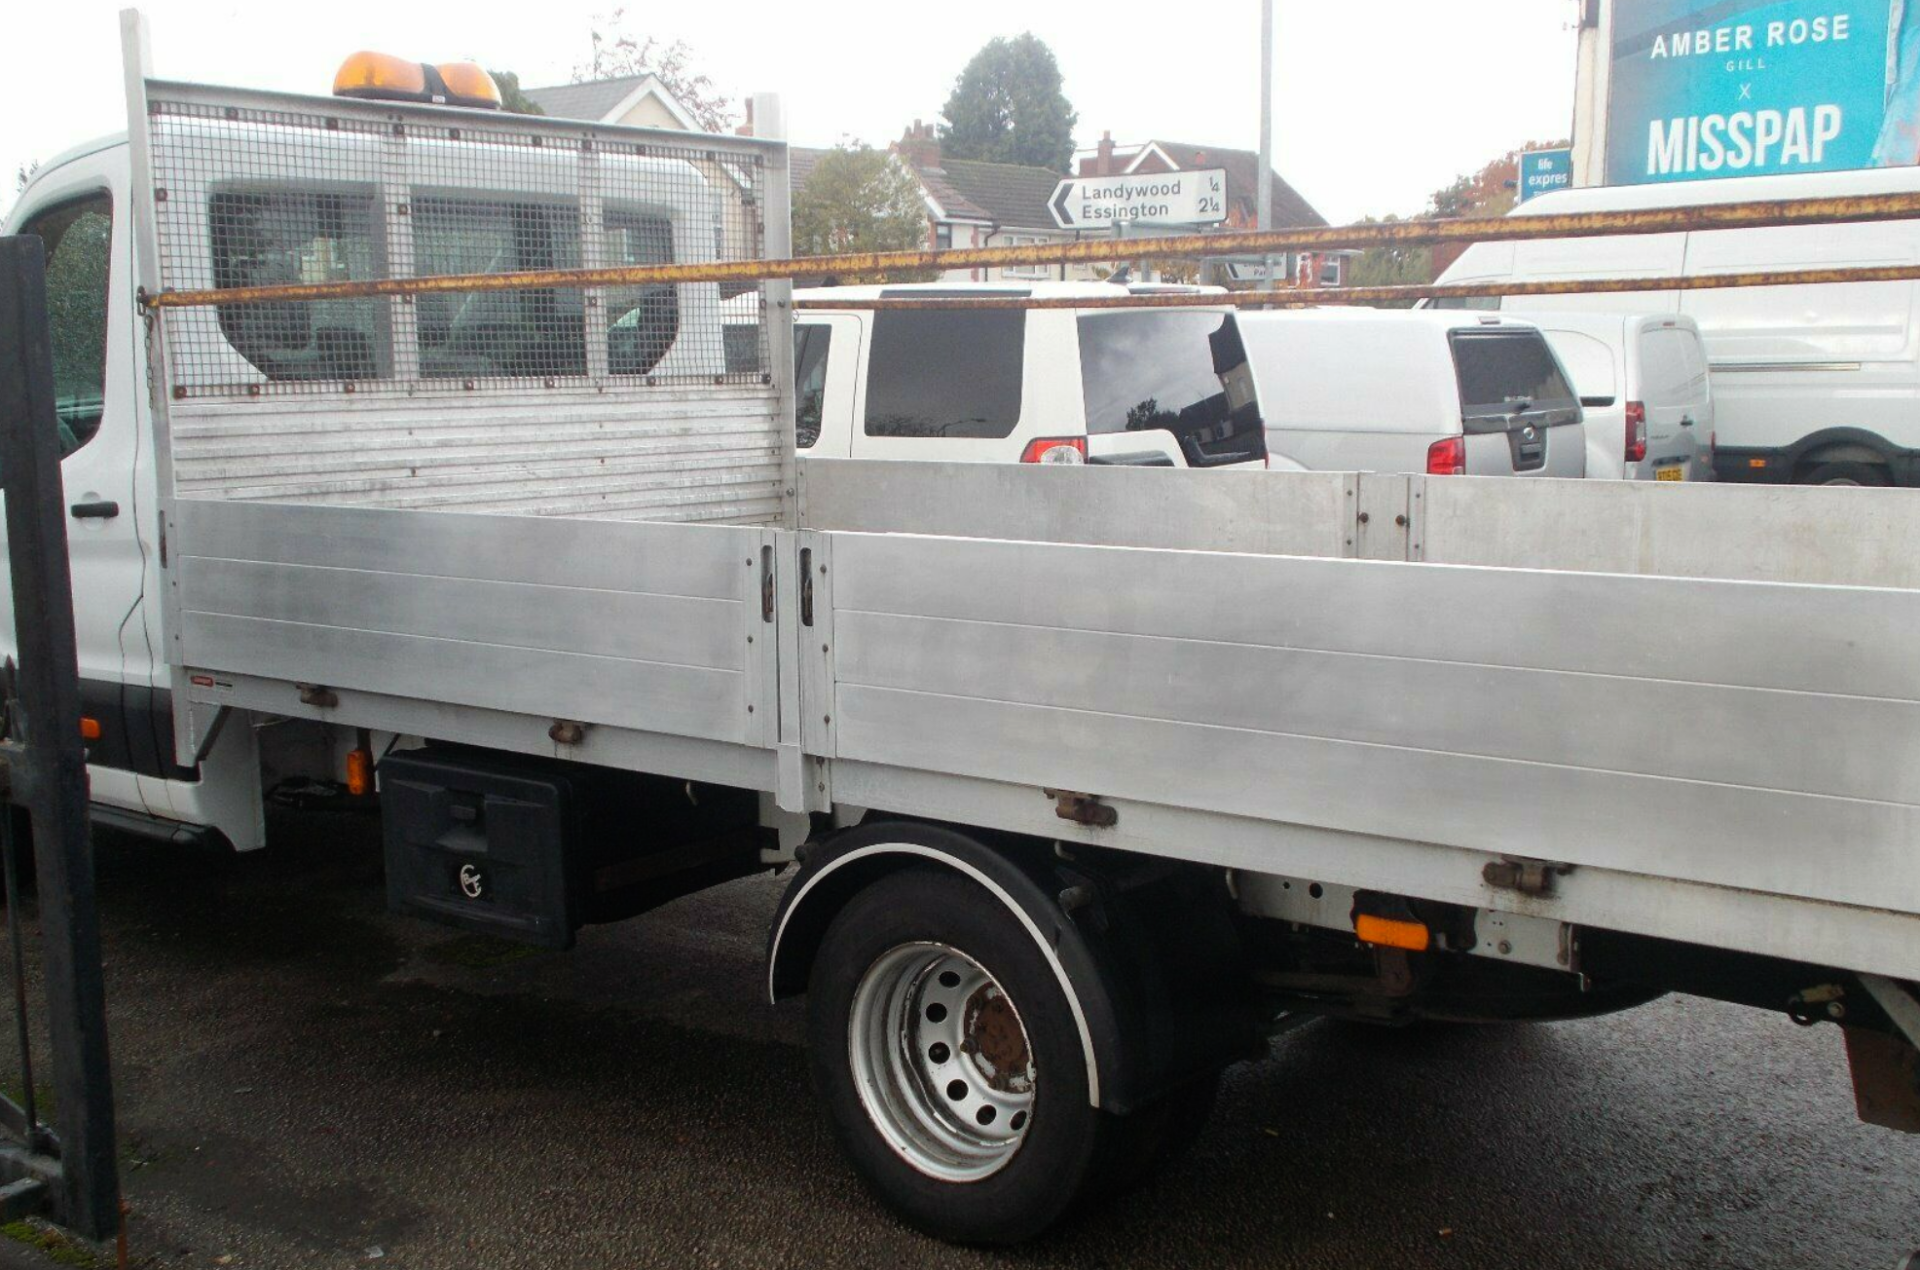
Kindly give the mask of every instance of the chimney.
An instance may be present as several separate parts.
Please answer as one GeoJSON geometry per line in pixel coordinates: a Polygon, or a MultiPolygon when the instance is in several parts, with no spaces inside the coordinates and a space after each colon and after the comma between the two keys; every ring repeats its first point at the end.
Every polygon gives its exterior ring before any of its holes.
{"type": "Polygon", "coordinates": [[[1114,143],[1110,131],[1104,131],[1097,147],[1096,169],[1094,175],[1105,176],[1114,175],[1114,143]]]}
{"type": "Polygon", "coordinates": [[[892,148],[911,165],[939,170],[942,165],[942,149],[934,127],[916,119],[892,148]]]}
{"type": "Polygon", "coordinates": [[[755,136],[754,127],[754,117],[753,98],[749,95],[744,102],[744,121],[735,129],[736,135],[744,137],[751,137],[755,136]]]}

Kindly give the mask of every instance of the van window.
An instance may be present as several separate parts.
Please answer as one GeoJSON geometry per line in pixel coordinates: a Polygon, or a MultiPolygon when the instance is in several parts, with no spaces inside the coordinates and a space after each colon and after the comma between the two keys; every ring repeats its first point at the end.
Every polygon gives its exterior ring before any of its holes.
{"type": "MultiPolygon", "coordinates": [[[[426,378],[583,376],[586,372],[583,291],[577,288],[421,295],[415,301],[421,375],[426,378]]],[[[578,217],[574,207],[530,201],[474,200],[416,194],[411,204],[417,274],[474,274],[576,268],[581,264],[578,217]]],[[[646,340],[636,338],[637,358],[644,358],[646,340]]]]}
{"type": "MultiPolygon", "coordinates": [[[[651,284],[637,287],[609,288],[604,295],[608,322],[608,369],[614,375],[641,375],[650,374],[674,344],[680,330],[679,288],[671,284],[651,284]]],[[[608,207],[604,213],[604,257],[611,267],[673,263],[673,226],[668,218],[631,209],[608,207]]],[[[753,364],[742,369],[758,370],[757,343],[758,325],[743,328],[755,338],[753,364]]],[[[732,341],[728,341],[726,371],[734,372],[732,341]]]]}
{"type": "Polygon", "coordinates": [[[1246,360],[1233,317],[1221,313],[1152,311],[1092,314],[1078,319],[1082,385],[1088,432],[1095,434],[1162,430],[1174,433],[1191,466],[1259,459],[1264,453],[1264,430],[1255,401],[1244,402],[1237,411],[1230,404],[1223,374],[1246,360]]]}
{"type": "Polygon", "coordinates": [[[1544,338],[1536,330],[1455,331],[1451,337],[1464,420],[1506,420],[1516,414],[1558,410],[1578,410],[1573,391],[1544,338]]]}
{"type": "MultiPolygon", "coordinates": [[[[221,190],[211,195],[209,213],[214,286],[225,288],[356,281],[381,277],[383,253],[371,192],[221,190]]],[[[381,376],[390,365],[389,305],[382,299],[360,298],[306,302],[219,305],[218,322],[227,343],[272,381],[368,380],[381,376]]]]}
{"type": "Polygon", "coordinates": [[[47,304],[51,338],[56,417],[62,458],[95,436],[103,413],[112,228],[111,198],[103,192],[38,213],[20,233],[41,238],[45,246],[47,304]]]}
{"type": "Polygon", "coordinates": [[[925,311],[897,310],[876,312],[871,345],[864,428],[869,437],[1005,438],[1013,432],[1021,413],[1026,315],[1024,310],[925,311]]]}
{"type": "Polygon", "coordinates": [[[828,325],[821,323],[801,323],[794,327],[795,352],[796,446],[803,450],[817,444],[822,426],[824,393],[832,331],[828,325]]]}

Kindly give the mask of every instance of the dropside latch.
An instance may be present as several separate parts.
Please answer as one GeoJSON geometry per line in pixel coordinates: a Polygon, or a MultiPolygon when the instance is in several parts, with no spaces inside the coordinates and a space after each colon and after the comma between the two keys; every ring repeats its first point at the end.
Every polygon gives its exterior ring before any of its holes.
{"type": "Polygon", "coordinates": [[[1107,828],[1117,824],[1117,809],[1100,802],[1098,796],[1051,788],[1042,790],[1044,794],[1056,801],[1056,815],[1060,818],[1090,827],[1107,828]]]}
{"type": "Polygon", "coordinates": [[[1516,891],[1524,895],[1540,897],[1553,895],[1555,876],[1569,874],[1573,866],[1523,858],[1509,857],[1504,859],[1487,863],[1483,870],[1483,879],[1490,886],[1496,889],[1516,891]]]}

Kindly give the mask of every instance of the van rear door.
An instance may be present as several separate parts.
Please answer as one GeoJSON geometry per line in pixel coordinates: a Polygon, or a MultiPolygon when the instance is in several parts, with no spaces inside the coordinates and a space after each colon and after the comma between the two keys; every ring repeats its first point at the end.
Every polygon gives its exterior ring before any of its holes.
{"type": "Polygon", "coordinates": [[[1467,475],[1583,476],[1586,462],[1581,409],[1569,380],[1540,331],[1531,327],[1505,325],[1456,329],[1449,336],[1460,395],[1467,475]]]}
{"type": "Polygon", "coordinates": [[[1629,465],[1628,476],[1643,479],[1681,480],[1698,479],[1697,462],[1700,449],[1708,444],[1706,433],[1711,427],[1711,419],[1703,420],[1707,404],[1706,367],[1695,330],[1667,321],[1640,323],[1637,333],[1637,391],[1644,410],[1646,431],[1646,453],[1644,461],[1629,465]]]}

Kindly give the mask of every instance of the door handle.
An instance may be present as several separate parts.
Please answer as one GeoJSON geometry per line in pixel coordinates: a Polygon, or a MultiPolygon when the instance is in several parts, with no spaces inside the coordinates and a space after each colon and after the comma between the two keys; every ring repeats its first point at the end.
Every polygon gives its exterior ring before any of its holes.
{"type": "Polygon", "coordinates": [[[1684,427],[1690,427],[1694,425],[1695,421],[1691,416],[1682,416],[1679,422],[1679,426],[1684,427]]]}
{"type": "Polygon", "coordinates": [[[76,519],[112,519],[119,515],[120,509],[117,501],[103,500],[99,501],[77,503],[70,506],[70,514],[76,519]]]}

